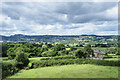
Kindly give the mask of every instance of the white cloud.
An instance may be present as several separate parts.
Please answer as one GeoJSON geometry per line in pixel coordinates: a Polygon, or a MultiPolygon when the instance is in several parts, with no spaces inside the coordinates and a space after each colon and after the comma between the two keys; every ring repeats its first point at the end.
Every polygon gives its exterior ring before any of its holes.
{"type": "Polygon", "coordinates": [[[47,30],[52,29],[56,26],[54,25],[47,25],[45,29],[49,29],[47,30]]]}
{"type": "Polygon", "coordinates": [[[0,15],[1,20],[0,21],[0,22],[4,23],[2,25],[2,35],[24,34],[34,35],[36,34],[38,35],[47,34],[56,35],[54,34],[65,35],[69,35],[76,34],[74,35],[87,34],[110,34],[111,31],[111,34],[116,34],[117,30],[117,20],[118,8],[116,4],[108,3],[85,3],[33,3],[4,3],[3,12],[3,16],[0,15]]]}
{"type": "Polygon", "coordinates": [[[106,16],[112,19],[118,19],[118,5],[114,7],[113,8],[106,11],[106,16]]]}

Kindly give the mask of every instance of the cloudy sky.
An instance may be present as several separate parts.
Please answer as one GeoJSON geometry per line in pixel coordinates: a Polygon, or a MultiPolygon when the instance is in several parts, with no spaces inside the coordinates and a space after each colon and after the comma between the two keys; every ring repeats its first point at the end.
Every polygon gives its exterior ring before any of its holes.
{"type": "Polygon", "coordinates": [[[0,25],[2,28],[0,31],[1,32],[0,34],[3,35],[26,34],[24,35],[76,35],[87,34],[106,35],[113,35],[118,33],[118,3],[116,2],[48,2],[50,3],[46,2],[4,2],[1,7],[2,11],[1,13],[0,11],[0,16],[1,20],[0,21],[0,25]]]}

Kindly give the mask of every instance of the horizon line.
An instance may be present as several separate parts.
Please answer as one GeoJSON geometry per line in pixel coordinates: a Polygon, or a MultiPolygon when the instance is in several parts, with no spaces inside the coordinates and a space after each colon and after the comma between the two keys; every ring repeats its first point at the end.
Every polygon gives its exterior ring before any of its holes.
{"type": "Polygon", "coordinates": [[[11,35],[0,35],[1,36],[12,36],[19,35],[32,36],[79,36],[86,35],[91,36],[89,35],[102,36],[114,36],[112,35],[116,36],[120,34],[107,34],[103,35],[95,34],[61,34],[63,35],[59,34],[41,34],[37,35],[39,34],[33,35],[26,34],[28,35],[24,34],[15,34],[11,35]]]}

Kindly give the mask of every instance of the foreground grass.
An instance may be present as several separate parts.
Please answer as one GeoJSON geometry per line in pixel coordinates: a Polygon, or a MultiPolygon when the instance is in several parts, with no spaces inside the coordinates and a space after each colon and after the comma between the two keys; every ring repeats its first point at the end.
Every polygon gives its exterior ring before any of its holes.
{"type": "Polygon", "coordinates": [[[22,70],[15,74],[15,75],[8,77],[9,78],[117,78],[118,76],[118,67],[105,66],[101,66],[86,64],[82,65],[68,65],[60,66],[46,67],[33,69],[27,70],[22,70]]]}

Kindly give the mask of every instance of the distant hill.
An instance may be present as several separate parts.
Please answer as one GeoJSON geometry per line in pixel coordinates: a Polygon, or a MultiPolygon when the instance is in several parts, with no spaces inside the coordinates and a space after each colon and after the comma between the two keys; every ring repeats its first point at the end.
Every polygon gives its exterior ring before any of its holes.
{"type": "Polygon", "coordinates": [[[1,38],[2,36],[2,41],[7,42],[5,41],[10,41],[17,42],[15,41],[19,42],[23,41],[28,42],[37,42],[46,41],[44,42],[49,41],[63,40],[73,39],[83,37],[84,39],[84,36],[88,36],[89,39],[89,36],[91,36],[95,38],[96,37],[103,37],[107,39],[109,38],[116,37],[116,35],[112,35],[110,36],[111,35],[107,36],[91,35],[86,35],[87,34],[81,35],[26,35],[20,34],[17,34],[9,36],[4,36],[0,35],[1,38]]]}

